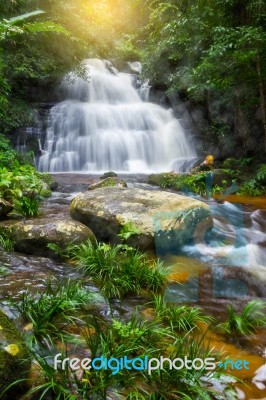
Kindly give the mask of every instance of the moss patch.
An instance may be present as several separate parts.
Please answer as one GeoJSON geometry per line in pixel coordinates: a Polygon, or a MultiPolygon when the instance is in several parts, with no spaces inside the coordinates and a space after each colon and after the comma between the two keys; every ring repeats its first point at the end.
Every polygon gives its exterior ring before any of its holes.
{"type": "MultiPolygon", "coordinates": [[[[30,358],[23,338],[14,325],[4,313],[0,309],[0,393],[2,393],[11,383],[21,379],[26,379],[30,366],[30,358]]],[[[22,390],[22,384],[18,384],[13,390],[22,390]]],[[[8,392],[6,399],[12,397],[11,392],[8,392]]]]}

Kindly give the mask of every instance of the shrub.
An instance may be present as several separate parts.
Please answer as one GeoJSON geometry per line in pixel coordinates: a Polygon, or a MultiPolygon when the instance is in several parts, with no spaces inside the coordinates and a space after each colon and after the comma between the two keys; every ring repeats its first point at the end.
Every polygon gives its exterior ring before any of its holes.
{"type": "Polygon", "coordinates": [[[17,153],[11,147],[9,142],[7,138],[0,134],[0,168],[4,168],[3,167],[11,169],[18,166],[19,164],[18,160],[16,159],[17,153]]]}
{"type": "Polygon", "coordinates": [[[34,167],[30,165],[22,165],[16,167],[11,171],[6,168],[7,167],[0,168],[0,197],[9,202],[14,206],[14,211],[26,217],[33,217],[38,215],[39,207],[41,199],[40,194],[43,187],[43,183],[34,167]]]}
{"type": "Polygon", "coordinates": [[[199,323],[211,324],[214,321],[212,317],[203,314],[200,308],[187,306],[186,305],[180,306],[169,304],[166,303],[161,295],[154,295],[154,304],[156,317],[161,321],[168,326],[170,326],[172,330],[183,331],[190,331],[196,327],[197,329],[199,323]]]}

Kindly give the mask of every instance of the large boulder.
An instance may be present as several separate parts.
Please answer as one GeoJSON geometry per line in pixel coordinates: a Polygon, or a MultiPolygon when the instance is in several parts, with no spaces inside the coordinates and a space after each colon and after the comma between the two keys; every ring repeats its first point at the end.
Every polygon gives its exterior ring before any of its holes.
{"type": "Polygon", "coordinates": [[[118,236],[122,228],[130,227],[133,233],[130,237],[128,244],[138,247],[143,250],[150,250],[160,252],[175,252],[185,243],[192,240],[197,240],[197,236],[203,229],[207,229],[212,226],[212,220],[208,206],[202,202],[191,198],[176,194],[154,190],[148,190],[125,188],[109,187],[101,188],[85,193],[80,194],[72,200],[70,207],[70,212],[72,217],[90,227],[94,232],[98,240],[109,241],[113,244],[119,243],[120,239],[118,236]]]}
{"type": "MultiPolygon", "coordinates": [[[[16,381],[26,379],[29,371],[31,363],[29,354],[27,350],[26,345],[21,335],[13,323],[9,319],[4,312],[0,310],[0,394],[3,394],[4,390],[11,384],[16,381]]],[[[15,385],[12,390],[8,391],[3,399],[15,399],[14,393],[23,388],[22,384],[15,385]]]]}
{"type": "Polygon", "coordinates": [[[53,250],[47,248],[48,243],[57,243],[63,250],[69,243],[80,243],[88,240],[95,241],[95,237],[92,231],[86,226],[76,221],[68,220],[52,220],[48,218],[42,218],[38,219],[28,220],[17,222],[11,221],[7,221],[0,223],[0,227],[11,237],[14,242],[14,246],[15,250],[29,254],[33,254],[39,256],[52,257],[56,256],[53,250]]]}

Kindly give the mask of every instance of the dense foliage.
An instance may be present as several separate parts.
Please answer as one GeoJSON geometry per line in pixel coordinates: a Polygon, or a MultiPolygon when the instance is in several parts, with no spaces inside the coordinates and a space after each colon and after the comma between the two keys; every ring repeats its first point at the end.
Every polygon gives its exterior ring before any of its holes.
{"type": "Polygon", "coordinates": [[[217,195],[230,194],[236,193],[237,194],[247,196],[260,196],[266,194],[266,164],[262,164],[254,170],[249,168],[248,174],[243,176],[243,172],[245,173],[246,168],[241,168],[241,164],[235,169],[225,168],[227,163],[224,163],[223,168],[210,171],[198,171],[197,168],[193,169],[190,173],[182,174],[172,172],[159,174],[157,177],[157,184],[164,188],[170,188],[189,194],[193,194],[210,197],[217,195]]]}
{"type": "Polygon", "coordinates": [[[212,1],[204,0],[191,1],[183,0],[145,0],[144,7],[150,7],[149,23],[142,33],[143,58],[146,74],[158,85],[164,85],[172,95],[179,91],[183,99],[188,102],[193,122],[205,135],[205,148],[212,149],[218,155],[222,157],[234,154],[242,155],[249,152],[263,153],[266,142],[265,81],[266,71],[266,5],[265,0],[216,0],[212,1]]]}
{"type": "MultiPolygon", "coordinates": [[[[141,306],[133,313],[112,313],[112,318],[99,311],[104,303],[97,293],[90,291],[89,280],[84,273],[83,279],[44,279],[42,287],[37,289],[34,294],[29,291],[24,292],[15,300],[9,299],[9,305],[18,312],[24,325],[24,335],[28,349],[34,359],[33,374],[29,379],[27,396],[35,395],[43,399],[77,400],[92,397],[106,399],[109,394],[117,393],[122,394],[127,399],[140,399],[144,400],[155,399],[169,400],[173,398],[193,400],[196,398],[210,400],[219,396],[229,400],[235,397],[235,380],[226,371],[226,379],[219,364],[211,374],[206,367],[171,369],[166,360],[163,370],[156,369],[150,372],[145,368],[120,369],[115,361],[109,364],[109,368],[73,369],[68,365],[62,367],[62,360],[67,357],[81,360],[84,356],[92,358],[103,357],[110,359],[125,357],[129,360],[138,358],[137,366],[145,358],[168,357],[164,360],[205,358],[210,357],[214,360],[222,360],[224,356],[209,344],[208,331],[216,327],[226,333],[233,334],[232,340],[238,340],[237,336],[249,335],[265,325],[265,303],[258,300],[252,301],[245,305],[241,314],[237,314],[231,305],[228,309],[228,319],[218,326],[214,318],[208,316],[198,307],[166,303],[163,295],[153,294],[153,301],[145,305],[150,317],[146,318],[141,306]],[[213,378],[223,382],[222,389],[212,386],[213,378]],[[59,354],[58,369],[55,369],[52,360],[59,354]]],[[[90,258],[94,254],[96,260],[102,250],[101,244],[90,251],[90,258]]],[[[116,302],[111,300],[109,293],[104,293],[110,307],[116,309],[116,302]]]]}
{"type": "Polygon", "coordinates": [[[48,183],[49,183],[51,179],[48,175],[38,173],[32,164],[32,158],[30,154],[23,156],[12,149],[8,141],[4,136],[0,136],[0,203],[1,205],[0,218],[25,216],[23,217],[34,217],[38,215],[39,211],[40,202],[43,197],[49,197],[51,193],[48,183]]]}
{"type": "Polygon", "coordinates": [[[0,11],[0,133],[9,132],[20,126],[27,126],[33,123],[32,106],[39,101],[54,101],[55,97],[53,90],[63,74],[76,67],[83,58],[96,57],[112,59],[119,68],[125,60],[142,60],[144,67],[144,74],[152,80],[153,85],[168,91],[170,99],[177,99],[178,93],[188,106],[194,130],[202,133],[204,151],[213,151],[220,159],[233,154],[238,157],[244,154],[259,153],[263,157],[266,140],[265,84],[266,66],[266,25],[265,0],[216,0],[212,1],[206,0],[132,0],[125,2],[121,0],[76,1],[34,0],[18,0],[1,4],[0,11]],[[29,12],[33,14],[28,19],[14,20],[14,16],[29,12]],[[43,13],[32,13],[36,10],[43,10],[43,13]]]}
{"type": "MultiPolygon", "coordinates": [[[[92,360],[97,357],[116,358],[138,359],[137,366],[145,358],[163,357],[187,359],[214,357],[222,357],[217,351],[211,350],[207,340],[198,336],[204,325],[206,330],[214,320],[204,314],[202,310],[196,307],[172,305],[165,302],[162,296],[154,295],[154,301],[148,304],[151,315],[148,321],[139,307],[134,313],[126,316],[116,314],[111,319],[101,314],[97,315],[97,295],[89,290],[85,275],[83,280],[63,280],[49,279],[43,282],[43,287],[32,294],[28,291],[23,293],[16,301],[10,299],[8,304],[18,312],[24,324],[24,334],[28,349],[34,358],[33,377],[28,381],[29,388],[28,397],[34,393],[41,399],[77,400],[92,397],[106,399],[110,393],[122,393],[126,399],[159,399],[166,400],[174,398],[195,399],[195,397],[211,400],[216,392],[209,381],[207,368],[203,365],[198,368],[185,368],[171,369],[166,362],[163,370],[149,371],[140,367],[119,369],[113,362],[109,369],[98,368],[73,370],[67,365],[64,369],[59,361],[57,371],[51,362],[57,353],[63,358],[77,356],[82,357],[87,353],[92,360]]],[[[236,391],[227,379],[224,398],[229,400],[236,391]]],[[[223,380],[223,372],[217,369],[210,376],[223,380]]],[[[115,306],[108,295],[106,297],[111,307],[115,306]]],[[[95,246],[95,255],[99,248],[95,246]]]]}
{"type": "Polygon", "coordinates": [[[105,58],[115,57],[117,52],[116,48],[123,47],[120,41],[123,32],[130,33],[138,23],[138,18],[133,20],[131,16],[133,0],[126,4],[119,0],[112,2],[93,2],[68,0],[64,1],[42,0],[18,0],[10,2],[6,2],[0,6],[0,133],[7,133],[21,126],[30,126],[33,122],[34,117],[32,111],[36,102],[50,101],[55,99],[54,90],[62,75],[75,68],[79,69],[79,63],[84,58],[94,57],[105,58]],[[13,17],[25,13],[27,17],[13,17]]]}
{"type": "MultiPolygon", "coordinates": [[[[82,74],[78,66],[83,58],[96,57],[113,59],[118,67],[125,60],[142,60],[145,74],[154,85],[168,92],[169,98],[177,99],[179,93],[187,103],[193,122],[205,139],[205,150],[214,150],[215,155],[221,157],[259,152],[261,159],[266,145],[265,85],[266,63],[265,0],[64,0],[13,0],[1,2],[0,11],[0,190],[1,218],[13,212],[13,218],[38,216],[41,197],[48,194],[47,176],[39,174],[30,162],[12,150],[5,136],[17,128],[30,125],[34,120],[33,110],[36,103],[55,100],[54,87],[64,74],[75,67],[82,74]]],[[[211,399],[221,397],[214,390],[205,368],[155,371],[150,375],[145,371],[120,371],[116,376],[110,371],[73,372],[69,369],[56,371],[51,364],[52,358],[60,351],[66,356],[85,353],[89,349],[92,357],[140,357],[145,354],[150,357],[206,357],[212,354],[204,340],[204,334],[199,338],[202,327],[215,322],[197,307],[181,306],[166,303],[163,297],[163,290],[167,283],[167,271],[159,261],[150,260],[148,256],[124,244],[116,246],[88,242],[63,249],[53,243],[48,246],[63,259],[68,259],[79,268],[80,280],[48,281],[33,294],[29,291],[22,293],[20,298],[9,302],[21,318],[28,347],[37,365],[38,377],[30,381],[28,385],[38,398],[79,399],[112,397],[116,391],[127,399],[211,399]],[[124,309],[117,310],[121,300],[132,295],[153,296],[148,321],[140,306],[132,316],[124,309]],[[109,308],[98,313],[94,294],[89,289],[91,281],[95,282],[109,308]]],[[[220,182],[208,182],[210,171],[200,171],[184,175],[164,174],[160,185],[198,194],[210,195],[222,192],[236,184],[240,194],[264,194],[266,185],[266,163],[256,159],[254,173],[243,182],[242,171],[232,164],[223,165],[220,182]]],[[[257,301],[248,303],[239,315],[231,305],[228,309],[228,320],[219,325],[228,334],[247,335],[265,326],[265,304],[257,301]]],[[[124,242],[139,231],[129,220],[120,231],[120,239],[124,242]]],[[[12,251],[12,241],[0,232],[0,249],[12,251]]],[[[222,397],[228,399],[235,397],[235,390],[226,380],[222,397]]],[[[221,375],[215,371],[213,377],[221,380],[221,375]]]]}

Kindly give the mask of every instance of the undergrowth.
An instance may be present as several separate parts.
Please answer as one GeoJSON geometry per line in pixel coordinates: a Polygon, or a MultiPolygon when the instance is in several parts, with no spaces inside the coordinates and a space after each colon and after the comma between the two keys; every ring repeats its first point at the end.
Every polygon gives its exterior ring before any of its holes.
{"type": "Polygon", "coordinates": [[[81,281],[72,281],[68,279],[57,280],[49,279],[44,282],[44,288],[34,293],[27,291],[23,292],[20,298],[15,301],[9,300],[10,306],[20,314],[28,330],[32,331],[31,340],[35,341],[40,340],[51,341],[51,337],[58,337],[64,329],[65,325],[74,321],[73,313],[83,305],[92,302],[93,298],[93,294],[84,287],[81,281]]]}
{"type": "MultiPolygon", "coordinates": [[[[235,395],[234,386],[229,383],[236,380],[225,377],[223,385],[223,394],[213,390],[211,379],[223,379],[223,374],[216,368],[210,372],[204,363],[196,368],[171,368],[169,360],[190,360],[210,358],[221,361],[221,355],[211,349],[203,331],[199,331],[200,324],[210,325],[215,321],[197,307],[167,303],[161,295],[155,295],[152,304],[154,315],[148,322],[138,308],[131,316],[118,316],[108,320],[94,314],[83,314],[79,320],[74,316],[74,312],[85,304],[93,301],[91,293],[79,282],[47,280],[45,288],[34,295],[26,292],[18,302],[12,304],[26,323],[32,323],[32,332],[26,331],[25,336],[34,336],[35,340],[27,340],[26,342],[34,360],[37,371],[37,380],[31,380],[31,389],[27,395],[40,399],[77,400],[98,399],[106,400],[109,396],[120,395],[127,399],[163,400],[180,399],[194,400],[198,399],[211,400],[222,395],[225,400],[233,399],[235,395]],[[68,364],[73,357],[80,359],[88,357],[92,360],[95,358],[113,360],[108,369],[102,366],[87,370],[80,367],[73,371],[68,364]],[[159,359],[164,358],[163,370],[155,368],[148,371],[145,363],[146,359],[159,359]],[[61,328],[69,323],[79,326],[79,334],[67,333],[61,328]],[[59,353],[59,359],[70,358],[63,369],[61,361],[55,371],[53,359],[59,353]],[[126,357],[128,361],[135,359],[134,364],[136,368],[122,368],[120,361],[126,357]]],[[[246,305],[243,314],[261,318],[262,304],[257,303],[246,305]]],[[[89,251],[86,246],[86,260],[89,251]]],[[[153,361],[153,367],[158,362],[153,361]]]]}
{"type": "Polygon", "coordinates": [[[72,258],[84,275],[91,277],[100,287],[103,295],[108,299],[113,298],[120,299],[129,294],[140,294],[142,290],[157,292],[163,289],[167,281],[168,268],[166,268],[160,260],[155,260],[151,261],[146,254],[126,245],[121,245],[113,246],[103,243],[94,244],[88,241],[82,244],[69,246],[68,251],[68,256],[72,258]]]}

